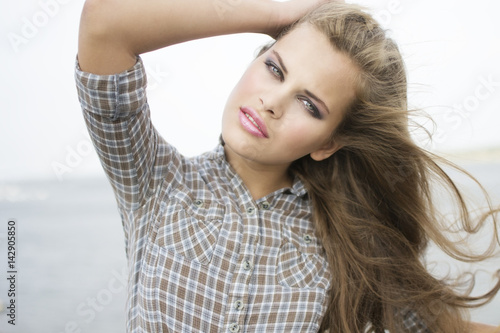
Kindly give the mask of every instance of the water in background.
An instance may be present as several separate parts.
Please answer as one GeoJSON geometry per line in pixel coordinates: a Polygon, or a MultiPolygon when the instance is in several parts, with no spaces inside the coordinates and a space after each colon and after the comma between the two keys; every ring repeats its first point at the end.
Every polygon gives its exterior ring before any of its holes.
{"type": "MultiPolygon", "coordinates": [[[[125,257],[123,235],[121,223],[110,187],[104,178],[94,179],[0,184],[0,269],[0,301],[7,302],[6,260],[6,240],[7,222],[11,217],[17,220],[17,273],[16,326],[9,325],[6,312],[0,313],[0,332],[49,333],[77,332],[82,333],[120,333],[125,331],[125,257]]],[[[468,165],[468,169],[480,179],[495,198],[496,202],[500,202],[500,163],[468,165]]],[[[474,320],[496,325],[500,324],[500,294],[491,304],[473,314],[474,320]]],[[[434,249],[428,257],[440,262],[439,267],[447,266],[447,259],[434,249]]],[[[477,290],[483,289],[491,283],[491,275],[481,274],[477,290]]],[[[489,271],[500,269],[500,258],[496,258],[483,268],[489,271]]]]}
{"type": "Polygon", "coordinates": [[[0,203],[0,233],[2,233],[0,253],[0,301],[8,301],[6,279],[2,277],[6,270],[5,235],[8,219],[13,218],[17,219],[17,265],[18,266],[16,324],[15,328],[7,323],[8,318],[5,312],[0,314],[0,333],[15,332],[30,333],[103,332],[116,333],[125,331],[125,291],[123,277],[123,270],[126,266],[123,235],[120,220],[111,189],[106,180],[104,178],[91,180],[19,183],[14,185],[2,184],[3,199],[0,203]]]}

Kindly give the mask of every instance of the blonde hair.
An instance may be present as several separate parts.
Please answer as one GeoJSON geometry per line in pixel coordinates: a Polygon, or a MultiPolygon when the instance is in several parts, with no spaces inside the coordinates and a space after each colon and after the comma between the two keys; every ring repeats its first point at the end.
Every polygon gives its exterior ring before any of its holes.
{"type": "MultiPolygon", "coordinates": [[[[407,103],[407,80],[403,61],[397,46],[373,18],[357,6],[330,2],[307,15],[283,34],[302,24],[310,24],[328,36],[333,46],[351,58],[360,70],[356,80],[356,96],[332,138],[344,147],[324,161],[317,162],[306,156],[292,163],[290,170],[304,181],[313,204],[317,234],[322,241],[333,276],[327,311],[320,330],[334,332],[383,332],[385,328],[393,332],[405,331],[403,320],[415,314],[431,332],[467,332],[466,317],[462,309],[480,305],[493,298],[500,288],[500,280],[489,293],[478,298],[459,294],[451,280],[439,279],[431,275],[422,262],[422,256],[430,239],[455,258],[467,261],[481,260],[492,254],[492,249],[481,255],[468,254],[442,234],[445,222],[434,203],[431,184],[436,178],[452,193],[459,209],[459,222],[463,230],[474,232],[474,224],[462,195],[452,180],[438,164],[439,158],[421,148],[412,140],[409,129],[409,113],[407,103]]],[[[479,219],[482,225],[489,218],[496,224],[496,211],[489,206],[489,210],[479,219]]],[[[498,230],[494,230],[498,243],[498,230]]]]}

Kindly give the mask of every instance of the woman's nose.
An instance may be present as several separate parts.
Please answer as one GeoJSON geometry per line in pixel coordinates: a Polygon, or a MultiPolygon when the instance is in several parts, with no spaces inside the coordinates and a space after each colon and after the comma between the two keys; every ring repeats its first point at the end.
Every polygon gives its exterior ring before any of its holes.
{"type": "Polygon", "coordinates": [[[282,115],[283,111],[283,107],[282,103],[277,95],[269,94],[260,97],[260,101],[262,109],[266,112],[269,112],[273,118],[280,118],[282,115]]]}

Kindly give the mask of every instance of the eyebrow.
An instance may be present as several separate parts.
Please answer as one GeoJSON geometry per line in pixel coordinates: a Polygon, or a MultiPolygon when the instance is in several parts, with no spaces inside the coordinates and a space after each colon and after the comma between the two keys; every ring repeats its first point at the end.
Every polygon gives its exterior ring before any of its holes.
{"type": "Polygon", "coordinates": [[[276,56],[281,67],[285,73],[286,74],[288,74],[288,72],[285,65],[284,65],[283,61],[281,57],[277,51],[273,50],[272,53],[276,56]]]}
{"type": "MultiPolygon", "coordinates": [[[[311,92],[309,90],[305,90],[306,95],[313,99],[318,103],[322,105],[327,112],[329,115],[330,113],[330,112],[328,108],[324,102],[319,98],[311,92]]],[[[288,72],[279,53],[275,50],[272,50],[272,52],[276,57],[281,67],[285,73],[286,74],[288,74],[288,72]]]]}

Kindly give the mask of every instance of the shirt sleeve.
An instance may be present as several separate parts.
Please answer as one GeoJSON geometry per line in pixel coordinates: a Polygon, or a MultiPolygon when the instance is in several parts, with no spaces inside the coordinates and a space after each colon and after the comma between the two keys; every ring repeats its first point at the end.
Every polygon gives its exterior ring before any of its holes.
{"type": "Polygon", "coordinates": [[[85,72],[81,70],[77,61],[75,72],[76,86],[86,125],[105,172],[109,179],[120,207],[129,210],[135,210],[142,206],[143,202],[154,192],[177,154],[175,150],[163,140],[152,125],[149,107],[146,96],[147,79],[142,60],[138,57],[136,64],[130,69],[122,73],[111,75],[98,75],[85,72]]]}

